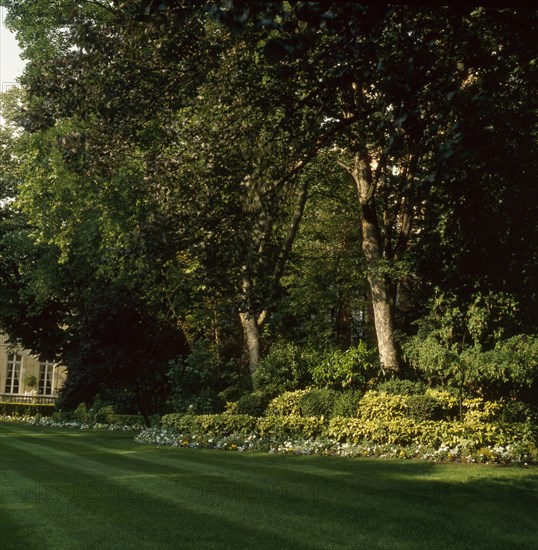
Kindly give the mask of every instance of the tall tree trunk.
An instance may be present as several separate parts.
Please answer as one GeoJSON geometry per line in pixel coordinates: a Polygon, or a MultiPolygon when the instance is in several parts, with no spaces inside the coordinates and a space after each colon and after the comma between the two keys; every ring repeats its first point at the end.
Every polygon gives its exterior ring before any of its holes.
{"type": "MultiPolygon", "coordinates": [[[[297,203],[287,235],[282,244],[275,262],[268,293],[265,297],[264,308],[256,307],[252,300],[252,288],[255,283],[250,276],[248,266],[243,266],[242,293],[243,308],[239,313],[245,344],[249,359],[249,367],[251,374],[255,372],[260,358],[261,340],[260,329],[263,325],[276,298],[280,282],[303,216],[308,197],[309,180],[304,179],[301,185],[297,199],[297,203]]],[[[262,253],[259,249],[258,254],[262,253]]]]}
{"type": "Polygon", "coordinates": [[[247,312],[240,312],[239,314],[243,330],[246,348],[248,352],[249,362],[249,369],[252,375],[255,372],[260,358],[260,333],[256,317],[251,312],[245,311],[247,312]]]}
{"type": "Polygon", "coordinates": [[[252,375],[255,372],[260,358],[260,338],[259,323],[254,311],[252,300],[252,281],[248,272],[247,266],[244,266],[244,270],[242,282],[242,296],[243,308],[238,312],[243,330],[245,344],[249,359],[249,369],[252,375]]]}
{"type": "Polygon", "coordinates": [[[387,282],[386,278],[378,274],[374,274],[368,277],[371,292],[377,341],[380,361],[382,369],[394,372],[398,372],[400,368],[400,362],[398,350],[396,346],[394,335],[394,306],[390,290],[390,283],[387,282]]]}
{"type": "Polygon", "coordinates": [[[379,357],[382,369],[393,372],[400,372],[400,358],[394,336],[394,291],[395,285],[386,274],[379,272],[380,262],[385,259],[383,242],[379,224],[375,200],[376,196],[377,180],[371,170],[371,160],[367,151],[364,147],[361,152],[356,155],[354,166],[346,166],[342,164],[349,172],[356,183],[361,211],[362,246],[369,272],[368,281],[370,286],[379,357]]]}

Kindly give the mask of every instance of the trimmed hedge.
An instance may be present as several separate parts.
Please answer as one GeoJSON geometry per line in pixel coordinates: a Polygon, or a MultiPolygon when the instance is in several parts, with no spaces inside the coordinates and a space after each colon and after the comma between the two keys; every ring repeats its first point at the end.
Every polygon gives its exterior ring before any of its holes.
{"type": "Polygon", "coordinates": [[[0,415],[10,415],[14,416],[37,415],[48,416],[52,415],[55,409],[55,404],[39,404],[17,403],[11,403],[0,403],[0,415]]]}
{"type": "Polygon", "coordinates": [[[322,418],[318,417],[284,416],[267,416],[258,419],[256,426],[258,434],[263,437],[299,437],[307,439],[313,439],[323,435],[326,428],[326,423],[322,418]]]}
{"type": "Polygon", "coordinates": [[[230,434],[247,435],[256,429],[257,418],[249,415],[230,414],[202,415],[185,415],[176,413],[163,416],[161,420],[161,425],[165,427],[170,428],[182,433],[189,433],[195,435],[198,433],[212,433],[216,435],[228,435],[230,434]]]}

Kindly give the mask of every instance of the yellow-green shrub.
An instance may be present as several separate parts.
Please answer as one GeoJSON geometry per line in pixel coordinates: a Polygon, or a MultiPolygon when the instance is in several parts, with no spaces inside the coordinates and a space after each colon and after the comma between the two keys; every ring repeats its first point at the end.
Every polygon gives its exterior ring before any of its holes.
{"type": "Polygon", "coordinates": [[[311,390],[305,389],[304,390],[300,390],[285,392],[271,400],[266,410],[266,414],[269,416],[279,416],[286,415],[301,416],[301,399],[311,390]]]}
{"type": "Polygon", "coordinates": [[[257,430],[262,437],[293,437],[309,439],[317,437],[321,435],[325,432],[326,422],[319,417],[303,417],[296,415],[289,415],[287,416],[268,416],[259,418],[257,424],[257,430]]]}
{"type": "Polygon", "coordinates": [[[520,442],[536,442],[536,434],[528,423],[489,423],[472,420],[461,423],[457,421],[426,421],[418,422],[408,418],[397,418],[386,420],[366,420],[335,417],[329,421],[326,431],[328,436],[341,442],[358,443],[364,441],[380,444],[395,444],[399,445],[420,444],[436,447],[443,445],[452,447],[463,444],[473,446],[482,445],[504,446],[520,442]]]}
{"type": "Polygon", "coordinates": [[[199,433],[213,433],[218,435],[233,434],[247,434],[253,431],[256,426],[256,418],[248,415],[221,414],[209,415],[184,415],[175,413],[163,416],[161,424],[166,427],[172,428],[180,432],[190,433],[194,434],[199,433]]]}
{"type": "Polygon", "coordinates": [[[404,419],[408,413],[407,396],[390,394],[373,390],[365,393],[359,404],[358,413],[358,417],[364,421],[368,420],[377,421],[389,421],[395,419],[404,419]]]}
{"type": "Polygon", "coordinates": [[[463,400],[464,421],[475,422],[490,422],[496,419],[501,415],[504,404],[498,401],[487,401],[481,398],[469,398],[463,400]]]}

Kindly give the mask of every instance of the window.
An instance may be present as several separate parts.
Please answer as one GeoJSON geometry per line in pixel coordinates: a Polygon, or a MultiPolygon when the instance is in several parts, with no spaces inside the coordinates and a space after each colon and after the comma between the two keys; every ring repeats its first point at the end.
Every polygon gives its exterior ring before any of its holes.
{"type": "Polygon", "coordinates": [[[52,363],[40,363],[40,369],[39,384],[38,388],[39,394],[44,395],[52,395],[52,381],[53,367],[52,363]]]}
{"type": "Polygon", "coordinates": [[[15,394],[19,393],[21,373],[22,363],[22,356],[15,353],[10,353],[12,354],[8,354],[7,371],[7,375],[5,389],[5,393],[11,393],[15,394]]]}

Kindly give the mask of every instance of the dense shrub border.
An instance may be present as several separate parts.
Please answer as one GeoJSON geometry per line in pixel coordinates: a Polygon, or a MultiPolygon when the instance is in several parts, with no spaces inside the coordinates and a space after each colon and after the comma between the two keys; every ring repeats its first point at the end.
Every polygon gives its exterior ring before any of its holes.
{"type": "Polygon", "coordinates": [[[536,426],[527,422],[516,423],[486,422],[471,416],[463,422],[453,421],[418,421],[408,418],[364,420],[365,419],[337,417],[327,420],[322,417],[301,417],[296,415],[256,417],[224,413],[220,415],[202,415],[198,416],[173,414],[163,416],[160,426],[146,430],[137,436],[138,442],[164,445],[276,452],[288,452],[326,454],[353,456],[374,456],[444,460],[456,460],[468,462],[538,463],[538,440],[536,426]]]}

